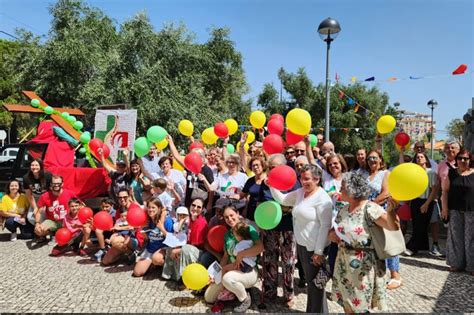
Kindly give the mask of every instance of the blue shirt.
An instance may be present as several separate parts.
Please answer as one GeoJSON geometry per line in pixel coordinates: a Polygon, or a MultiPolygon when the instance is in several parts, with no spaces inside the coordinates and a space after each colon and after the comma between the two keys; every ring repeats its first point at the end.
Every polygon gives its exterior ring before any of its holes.
{"type": "MultiPolygon", "coordinates": [[[[148,226],[149,231],[147,233],[148,238],[148,242],[146,246],[146,250],[151,253],[154,253],[160,249],[166,246],[163,242],[165,239],[165,235],[161,231],[155,224],[154,222],[150,222],[148,226]]],[[[170,233],[173,233],[173,220],[168,215],[165,219],[164,226],[165,230],[170,233]]]]}

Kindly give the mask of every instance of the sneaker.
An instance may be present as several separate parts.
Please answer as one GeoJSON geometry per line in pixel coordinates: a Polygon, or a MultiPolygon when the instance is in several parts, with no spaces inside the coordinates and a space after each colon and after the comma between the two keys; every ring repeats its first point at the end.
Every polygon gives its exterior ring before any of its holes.
{"type": "Polygon", "coordinates": [[[54,246],[51,252],[51,256],[59,256],[64,253],[63,252],[63,251],[55,246],[55,248],[54,246]]]}
{"type": "Polygon", "coordinates": [[[17,239],[17,233],[11,233],[10,240],[11,241],[16,241],[17,239]]]}
{"type": "Polygon", "coordinates": [[[433,243],[431,250],[430,249],[429,254],[435,257],[444,257],[444,256],[441,252],[439,246],[440,245],[434,244],[433,243]]]}
{"type": "Polygon", "coordinates": [[[247,297],[241,302],[240,301],[240,305],[239,305],[233,309],[233,311],[238,313],[242,313],[246,312],[246,310],[250,307],[252,302],[249,293],[247,293],[247,297]]]}
{"type": "Polygon", "coordinates": [[[410,257],[415,255],[417,253],[408,249],[406,249],[403,253],[404,256],[406,256],[410,257]]]}
{"type": "Polygon", "coordinates": [[[106,251],[105,249],[99,249],[99,251],[97,251],[94,255],[95,260],[100,263],[102,259],[105,255],[106,251]]]}

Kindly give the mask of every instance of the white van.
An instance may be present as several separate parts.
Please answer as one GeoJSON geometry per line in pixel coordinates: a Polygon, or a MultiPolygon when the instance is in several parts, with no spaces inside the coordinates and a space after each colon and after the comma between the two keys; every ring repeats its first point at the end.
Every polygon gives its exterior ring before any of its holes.
{"type": "Polygon", "coordinates": [[[0,153],[0,163],[9,161],[10,160],[15,160],[19,150],[19,148],[11,147],[13,148],[7,148],[0,153]]]}

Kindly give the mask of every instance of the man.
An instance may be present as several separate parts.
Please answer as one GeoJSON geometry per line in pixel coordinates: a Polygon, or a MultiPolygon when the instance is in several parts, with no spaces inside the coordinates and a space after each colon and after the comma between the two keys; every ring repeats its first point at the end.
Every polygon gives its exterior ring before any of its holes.
{"type": "Polygon", "coordinates": [[[153,144],[151,144],[148,154],[144,156],[140,159],[142,163],[144,170],[150,174],[155,173],[159,173],[161,170],[159,166],[159,162],[160,158],[164,155],[162,153],[158,154],[157,147],[153,144]]]}
{"type": "Polygon", "coordinates": [[[51,233],[55,233],[58,229],[62,227],[62,222],[64,218],[69,211],[68,203],[70,199],[76,197],[74,193],[63,188],[63,178],[58,175],[52,175],[51,182],[49,190],[41,195],[37,203],[38,211],[34,214],[35,218],[35,234],[44,240],[46,239],[45,237],[51,233]],[[41,216],[43,212],[46,219],[41,223],[41,216]]]}

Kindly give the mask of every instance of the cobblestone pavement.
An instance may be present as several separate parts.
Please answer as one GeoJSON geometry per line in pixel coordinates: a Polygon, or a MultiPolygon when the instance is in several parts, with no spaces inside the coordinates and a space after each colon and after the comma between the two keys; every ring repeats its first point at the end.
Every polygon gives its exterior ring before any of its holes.
{"type": "MultiPolygon", "coordinates": [[[[70,255],[59,257],[48,257],[53,243],[34,249],[29,249],[30,241],[9,242],[9,234],[0,234],[0,312],[98,312],[110,313],[123,312],[150,312],[201,313],[209,312],[209,308],[201,298],[195,297],[187,290],[182,289],[174,282],[161,280],[159,275],[160,271],[155,269],[143,278],[131,278],[132,267],[125,265],[104,268],[86,258],[70,255]]],[[[449,273],[445,262],[425,255],[418,258],[401,258],[401,272],[404,285],[399,289],[389,292],[389,308],[393,312],[474,312],[474,277],[464,273],[449,273]]],[[[269,305],[265,312],[305,312],[306,296],[305,290],[298,289],[294,308],[290,310],[284,308],[276,301],[269,305]]],[[[252,290],[253,304],[249,312],[258,312],[260,282],[252,290]]],[[[342,312],[342,308],[330,301],[329,306],[330,312],[342,312]]],[[[330,290],[330,282],[327,289],[330,290]]],[[[230,307],[225,310],[231,311],[230,307]]]]}

